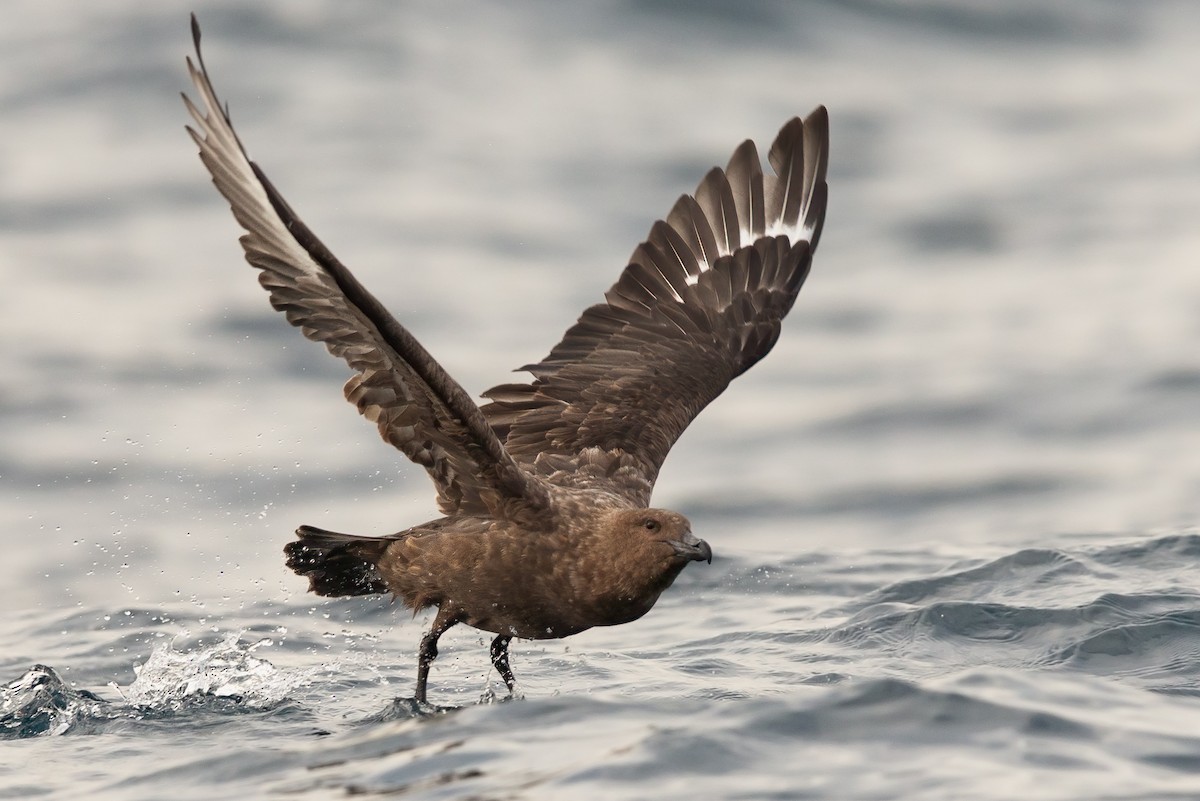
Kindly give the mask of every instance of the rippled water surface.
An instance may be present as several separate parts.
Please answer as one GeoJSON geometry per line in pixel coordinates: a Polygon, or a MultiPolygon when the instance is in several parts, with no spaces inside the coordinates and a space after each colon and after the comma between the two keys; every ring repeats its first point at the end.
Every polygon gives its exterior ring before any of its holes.
{"type": "Polygon", "coordinates": [[[411,703],[416,645],[426,623],[380,599],[316,600],[282,565],[281,548],[299,523],[384,534],[434,515],[431,486],[340,399],[345,370],[271,312],[236,244],[237,231],[182,130],[189,10],[180,4],[12,2],[0,35],[0,467],[0,538],[6,610],[0,623],[0,798],[192,799],[396,795],[417,798],[1191,799],[1200,796],[1200,447],[1200,226],[1200,106],[1195,101],[1200,7],[1184,2],[843,3],[345,4],[202,2],[207,62],[245,142],[300,214],[472,392],[543,356],[583,307],[601,296],[651,222],[746,136],[767,143],[784,119],[824,102],[833,121],[829,219],[813,271],[775,351],[701,416],[668,459],[654,502],[686,513],[718,558],[692,566],[642,621],[558,641],[513,643],[521,700],[506,702],[480,633],[458,628],[444,637],[430,692],[445,713],[419,717],[411,703]]]}

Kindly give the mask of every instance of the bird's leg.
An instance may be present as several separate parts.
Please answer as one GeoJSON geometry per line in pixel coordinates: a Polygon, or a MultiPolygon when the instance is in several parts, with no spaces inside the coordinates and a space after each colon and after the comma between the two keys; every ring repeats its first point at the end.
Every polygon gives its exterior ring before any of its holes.
{"type": "Polygon", "coordinates": [[[430,631],[422,638],[419,650],[418,671],[415,692],[415,700],[420,704],[427,703],[426,695],[428,674],[431,664],[438,654],[437,641],[443,633],[458,622],[455,616],[440,608],[430,631]]]}
{"type": "Polygon", "coordinates": [[[418,703],[426,703],[427,682],[430,665],[438,654],[437,641],[441,632],[434,628],[422,638],[419,650],[418,671],[415,692],[415,698],[418,703]]]}
{"type": "Polygon", "coordinates": [[[490,649],[491,660],[509,690],[510,694],[514,691],[515,680],[509,664],[508,653],[508,646],[511,639],[510,635],[500,634],[492,642],[490,649]]]}

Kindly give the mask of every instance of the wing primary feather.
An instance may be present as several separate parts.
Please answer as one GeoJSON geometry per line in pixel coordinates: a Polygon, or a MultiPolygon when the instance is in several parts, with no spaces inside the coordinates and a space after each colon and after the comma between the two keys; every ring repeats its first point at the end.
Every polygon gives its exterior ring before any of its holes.
{"type": "Polygon", "coordinates": [[[697,273],[693,273],[693,278],[700,272],[707,271],[721,254],[712,228],[704,211],[693,196],[683,194],[678,200],[666,220],[667,224],[677,232],[697,263],[697,273]]]}
{"type": "Polygon", "coordinates": [[[720,255],[732,254],[740,245],[740,228],[735,200],[726,175],[719,167],[713,167],[697,188],[695,197],[706,218],[711,222],[714,236],[720,255]]]}
{"type": "Polygon", "coordinates": [[[763,205],[763,175],[756,146],[751,140],[745,140],[734,152],[726,171],[737,209],[739,225],[745,245],[764,235],[765,217],[763,205]]]}
{"type": "Polygon", "coordinates": [[[797,225],[805,194],[805,169],[807,162],[804,147],[804,125],[798,117],[790,119],[780,130],[768,153],[768,160],[777,175],[771,182],[771,189],[767,198],[767,218],[769,224],[785,231],[790,231],[797,225]]]}
{"type": "Polygon", "coordinates": [[[627,269],[634,280],[647,289],[654,299],[654,305],[667,298],[674,297],[678,300],[676,291],[659,266],[658,262],[665,259],[657,247],[646,241],[635,252],[627,269]]]}
{"type": "Polygon", "coordinates": [[[808,233],[808,238],[813,249],[817,247],[823,227],[828,195],[827,176],[829,153],[829,125],[828,112],[822,105],[811,112],[804,122],[803,129],[804,138],[803,145],[805,158],[803,183],[806,188],[804,215],[804,228],[808,233]]]}
{"type": "Polygon", "coordinates": [[[677,231],[665,221],[659,220],[652,225],[649,241],[657,246],[666,259],[660,265],[667,279],[681,301],[689,282],[688,278],[699,273],[700,269],[695,255],[677,231]]]}
{"type": "Polygon", "coordinates": [[[634,262],[644,266],[647,271],[646,277],[651,279],[658,278],[655,283],[661,286],[664,291],[662,298],[669,296],[678,302],[683,300],[680,289],[686,286],[685,275],[674,275],[681,269],[676,258],[664,252],[663,248],[652,238],[641,244],[635,254],[634,262]]]}

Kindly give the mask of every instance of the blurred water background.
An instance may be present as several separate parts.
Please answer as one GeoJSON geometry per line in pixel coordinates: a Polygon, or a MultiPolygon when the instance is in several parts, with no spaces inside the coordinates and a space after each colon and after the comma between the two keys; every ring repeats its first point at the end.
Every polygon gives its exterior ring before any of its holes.
{"type": "Polygon", "coordinates": [[[1186,2],[884,2],[334,3],[11,1],[0,27],[0,539],[5,608],[0,629],[0,797],[133,799],[400,794],[416,798],[1191,799],[1200,796],[1200,528],[1200,268],[1200,5],[1186,2]],[[783,120],[825,103],[833,119],[829,217],[813,272],[774,352],[704,413],[668,459],[654,502],[686,513],[718,554],[713,566],[693,565],[643,621],[562,641],[513,645],[523,702],[496,705],[482,635],[462,628],[445,636],[430,696],[461,711],[413,720],[391,699],[409,697],[422,625],[378,599],[318,601],[283,567],[280,549],[298,523],[382,534],[434,516],[431,485],[340,398],[345,369],[271,312],[236,244],[237,230],[183,133],[189,10],[199,13],[211,74],[248,148],[306,221],[472,393],[508,379],[509,369],[538,359],[613,280],[650,224],[747,136],[766,146],[783,120]]]}

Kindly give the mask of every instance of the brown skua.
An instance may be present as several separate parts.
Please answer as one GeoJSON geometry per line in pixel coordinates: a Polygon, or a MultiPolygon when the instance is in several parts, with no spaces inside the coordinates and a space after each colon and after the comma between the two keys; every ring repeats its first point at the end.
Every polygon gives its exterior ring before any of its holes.
{"type": "Polygon", "coordinates": [[[200,53],[200,29],[192,17],[196,59],[187,63],[200,103],[184,98],[196,128],[188,127],[207,169],[245,232],[240,241],[275,309],[354,370],[344,394],[390,443],[429,472],[443,517],[380,538],[343,534],[302,526],[285,549],[288,567],[309,579],[311,591],[326,597],[390,593],[414,611],[437,606],[433,626],[421,641],[415,699],[425,704],[428,673],[441,634],[460,622],[495,634],[490,658],[511,692],[515,686],[507,655],[510,638],[555,638],[639,619],[692,560],[711,561],[711,550],[680,513],[647,507],[658,472],[670,448],[698,413],[735,378],[769,353],[807,275],[823,223],[827,197],[828,121],[824,107],[784,124],[768,153],[775,174],[764,174],[754,143],[743,141],[724,170],[715,168],[652,229],[602,303],[589,307],[543,361],[520,368],[534,376],[531,382],[500,385],[482,394],[491,401],[480,407],[306,227],[243,148],[212,86],[200,53]]]}

